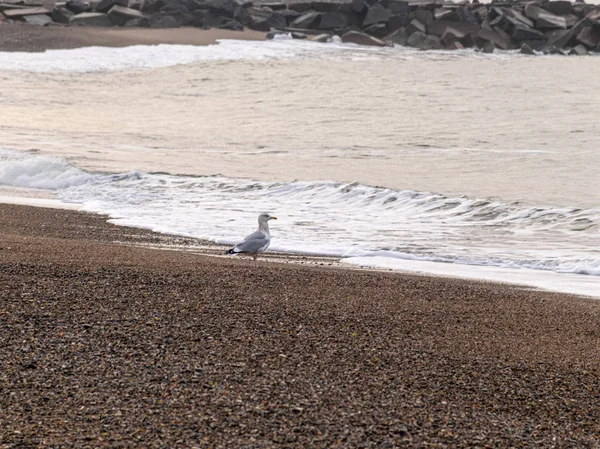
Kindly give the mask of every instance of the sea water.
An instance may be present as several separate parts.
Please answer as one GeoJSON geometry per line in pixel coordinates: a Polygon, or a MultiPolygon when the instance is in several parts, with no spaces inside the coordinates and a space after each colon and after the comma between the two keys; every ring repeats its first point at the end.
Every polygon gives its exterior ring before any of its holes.
{"type": "Polygon", "coordinates": [[[332,255],[357,265],[513,282],[560,291],[600,296],[600,198],[598,133],[591,116],[600,82],[598,58],[527,57],[510,53],[484,55],[473,52],[419,52],[400,47],[376,49],[338,43],[320,44],[283,39],[270,42],[224,41],[214,46],[142,46],[119,49],[97,48],[45,52],[40,54],[0,53],[0,100],[3,114],[0,123],[0,183],[6,186],[51,191],[64,203],[81,205],[84,210],[106,214],[116,223],[232,244],[254,229],[257,214],[267,210],[280,218],[272,227],[272,249],[298,253],[332,255]]]}

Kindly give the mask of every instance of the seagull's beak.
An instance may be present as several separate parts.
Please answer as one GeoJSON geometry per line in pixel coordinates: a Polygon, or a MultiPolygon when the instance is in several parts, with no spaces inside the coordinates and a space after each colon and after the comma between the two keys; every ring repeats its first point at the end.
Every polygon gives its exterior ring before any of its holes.
{"type": "Polygon", "coordinates": [[[278,220],[277,219],[277,217],[271,216],[270,219],[278,220]]]}

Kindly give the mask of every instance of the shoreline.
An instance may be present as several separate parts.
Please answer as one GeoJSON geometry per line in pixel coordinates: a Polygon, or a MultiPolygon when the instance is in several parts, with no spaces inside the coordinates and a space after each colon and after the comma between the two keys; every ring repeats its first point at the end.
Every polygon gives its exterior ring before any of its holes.
{"type": "Polygon", "coordinates": [[[203,46],[216,44],[219,39],[238,39],[254,41],[265,40],[265,33],[250,30],[236,31],[217,29],[204,30],[192,27],[165,29],[133,28],[58,27],[42,27],[24,24],[1,24],[0,29],[0,51],[13,52],[43,52],[49,50],[60,50],[73,49],[93,46],[114,47],[124,47],[136,45],[156,45],[163,44],[203,46]]]}
{"type": "Polygon", "coordinates": [[[193,446],[323,447],[380,444],[412,446],[431,444],[471,447],[473,442],[494,447],[595,444],[600,427],[600,412],[594,392],[600,387],[600,302],[566,295],[523,290],[503,285],[410,275],[203,256],[189,252],[149,249],[139,245],[188,244],[188,240],[110,225],[101,216],[66,210],[0,205],[0,281],[3,286],[0,314],[5,344],[0,346],[1,383],[10,394],[0,395],[0,447],[24,445],[116,447],[193,446]]]}
{"type": "MultiPolygon", "coordinates": [[[[337,269],[427,277],[458,280],[477,283],[496,284],[525,291],[533,291],[568,295],[585,299],[600,300],[600,294],[584,291],[561,290],[559,285],[549,286],[536,285],[526,278],[519,281],[514,279],[522,278],[523,272],[533,271],[526,269],[512,269],[500,267],[451,264],[437,262],[391,259],[388,263],[406,266],[393,268],[369,264],[369,256],[364,263],[344,262],[344,257],[270,250],[259,257],[270,262],[333,267],[337,269]],[[509,275],[514,277],[513,281],[503,280],[509,275]],[[472,274],[473,270],[480,274],[472,274]]],[[[110,217],[105,214],[82,211],[80,205],[63,202],[55,198],[35,197],[35,190],[12,188],[0,193],[0,207],[4,204],[20,206],[46,208],[77,211],[104,219],[109,226],[121,227],[135,231],[146,232],[163,237],[160,244],[147,245],[146,248],[164,250],[187,251],[209,257],[219,257],[232,258],[222,254],[229,246],[207,240],[191,237],[159,232],[139,227],[109,223],[110,217]],[[21,189],[25,196],[19,197],[21,189]]],[[[553,277],[554,272],[541,272],[549,278],[553,277]]]]}

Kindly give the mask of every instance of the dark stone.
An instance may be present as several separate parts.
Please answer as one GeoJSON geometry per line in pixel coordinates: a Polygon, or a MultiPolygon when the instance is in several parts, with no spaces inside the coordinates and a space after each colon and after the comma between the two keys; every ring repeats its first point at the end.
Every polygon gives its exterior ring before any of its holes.
{"type": "Polygon", "coordinates": [[[383,39],[385,41],[383,42],[388,42],[397,45],[406,46],[408,36],[404,28],[401,28],[391,33],[383,39]]]}
{"type": "Polygon", "coordinates": [[[96,5],[95,10],[98,12],[106,13],[107,12],[114,6],[116,5],[121,6],[128,7],[128,0],[102,0],[96,5]]]}
{"type": "Polygon", "coordinates": [[[390,4],[388,8],[390,11],[392,15],[397,15],[408,16],[409,14],[409,9],[408,2],[404,1],[395,1],[391,3],[390,4]]]}
{"type": "Polygon", "coordinates": [[[349,19],[345,14],[338,12],[331,13],[327,13],[322,16],[319,27],[321,29],[328,30],[343,29],[349,26],[351,23],[349,19]]]}
{"type": "Polygon", "coordinates": [[[363,0],[352,0],[351,7],[352,11],[359,15],[361,17],[365,15],[368,8],[368,4],[363,0]]]}
{"type": "Polygon", "coordinates": [[[321,14],[315,11],[311,11],[302,15],[293,21],[291,24],[294,28],[313,29],[318,29],[320,24],[321,14]]]}
{"type": "Polygon", "coordinates": [[[373,6],[368,9],[362,25],[363,27],[367,27],[374,24],[383,23],[387,23],[392,13],[388,10],[378,6],[373,6]]]}
{"type": "Polygon", "coordinates": [[[386,24],[384,23],[378,23],[370,26],[364,29],[363,32],[376,37],[381,39],[381,38],[385,37],[388,33],[388,29],[386,24]]]}
{"type": "Polygon", "coordinates": [[[363,20],[363,16],[358,14],[353,11],[351,4],[343,4],[338,8],[337,13],[343,14],[347,19],[350,25],[354,25],[360,27],[363,20]]]}
{"type": "Polygon", "coordinates": [[[192,20],[191,25],[200,28],[207,29],[218,26],[219,22],[218,18],[213,15],[210,11],[206,10],[191,10],[192,20]]]}
{"type": "Polygon", "coordinates": [[[70,22],[70,18],[74,15],[74,13],[65,7],[57,7],[52,11],[51,16],[54,21],[58,23],[66,24],[70,22]]]}
{"type": "MultiPolygon", "coordinates": [[[[243,31],[244,28],[242,24],[238,21],[234,19],[228,19],[224,21],[219,25],[220,30],[221,29],[225,29],[235,31],[243,31]]],[[[270,31],[270,28],[267,30],[265,31],[270,31]]]]}
{"type": "Polygon", "coordinates": [[[339,5],[337,2],[319,1],[313,1],[312,4],[312,9],[315,11],[322,13],[330,13],[334,12],[338,9],[339,5]]]}
{"type": "Polygon", "coordinates": [[[131,27],[149,27],[149,20],[146,18],[135,18],[130,20],[125,23],[124,27],[128,28],[131,27]]]}
{"type": "Polygon", "coordinates": [[[581,56],[588,55],[588,52],[585,46],[581,45],[578,45],[572,49],[568,54],[571,55],[576,55],[581,56]]]}
{"type": "Polygon", "coordinates": [[[451,28],[465,34],[472,33],[477,33],[480,29],[479,25],[475,25],[468,22],[459,22],[437,21],[433,21],[428,24],[427,29],[428,34],[437,36],[441,36],[445,33],[448,28],[451,28]]]}
{"type": "Polygon", "coordinates": [[[346,33],[341,36],[342,42],[347,43],[352,43],[360,45],[384,47],[386,44],[381,40],[367,34],[355,31],[351,31],[346,33]]]}
{"type": "Polygon", "coordinates": [[[406,15],[395,15],[391,16],[388,22],[388,31],[391,33],[397,30],[402,28],[406,28],[409,24],[410,22],[410,18],[406,15]]]}
{"type": "Polygon", "coordinates": [[[208,0],[205,4],[206,8],[214,14],[216,15],[228,17],[233,18],[237,7],[241,5],[234,0],[208,0]]]}
{"type": "Polygon", "coordinates": [[[596,6],[580,2],[582,3],[575,3],[572,5],[573,9],[573,14],[576,15],[580,19],[585,17],[596,8],[594,7],[596,6]]]}
{"type": "Polygon", "coordinates": [[[274,13],[271,9],[267,8],[257,7],[251,7],[247,8],[238,8],[234,14],[236,17],[242,15],[240,11],[245,11],[250,18],[249,24],[252,22],[265,21],[269,20],[274,13]]]}
{"type": "Polygon", "coordinates": [[[456,9],[439,8],[434,11],[434,19],[438,20],[457,21],[455,22],[462,21],[456,9]]]}
{"type": "Polygon", "coordinates": [[[182,4],[169,4],[162,7],[160,11],[165,15],[171,16],[177,20],[182,26],[191,24],[194,20],[194,17],[188,9],[182,4]]]}
{"type": "Polygon", "coordinates": [[[406,28],[406,32],[408,36],[409,36],[415,32],[421,32],[425,34],[426,34],[427,29],[426,25],[422,23],[416,19],[413,19],[406,28]]]}
{"type": "Polygon", "coordinates": [[[293,2],[288,5],[288,9],[294,11],[301,13],[304,13],[311,10],[312,8],[312,2],[293,2]]]}
{"type": "Polygon", "coordinates": [[[32,8],[28,8],[8,9],[1,13],[9,19],[22,20],[26,16],[30,15],[49,14],[51,13],[51,10],[45,8],[39,7],[32,8]]]}
{"type": "Polygon", "coordinates": [[[480,23],[487,19],[488,15],[488,8],[485,6],[481,6],[476,8],[471,12],[475,15],[478,23],[480,23]]]}
{"type": "Polygon", "coordinates": [[[585,45],[588,49],[593,49],[600,44],[600,27],[590,27],[592,26],[583,28],[581,32],[576,36],[577,41],[585,45]]]}
{"type": "Polygon", "coordinates": [[[558,15],[566,15],[571,14],[573,10],[571,2],[564,0],[559,1],[552,1],[542,4],[541,7],[547,11],[553,14],[558,15]]]}
{"type": "Polygon", "coordinates": [[[273,15],[267,20],[269,25],[273,28],[276,28],[281,29],[287,27],[287,21],[285,17],[281,14],[277,12],[278,13],[273,13],[273,15]]]}
{"type": "Polygon", "coordinates": [[[425,34],[421,32],[417,31],[409,36],[407,40],[407,44],[412,47],[417,48],[424,50],[442,49],[443,47],[440,41],[439,37],[425,34]]]}
{"type": "Polygon", "coordinates": [[[448,28],[445,33],[441,36],[441,41],[444,46],[447,47],[456,42],[460,42],[460,41],[464,36],[464,34],[457,31],[451,28],[448,28]]]}
{"type": "Polygon", "coordinates": [[[481,21],[475,13],[469,9],[463,6],[462,6],[457,9],[457,12],[460,18],[460,21],[464,22],[468,22],[474,24],[474,25],[478,25],[481,21]]]}
{"type": "Polygon", "coordinates": [[[589,26],[590,22],[586,19],[582,19],[574,26],[568,30],[558,30],[551,34],[548,40],[548,44],[556,47],[560,49],[577,45],[577,41],[576,36],[582,31],[584,27],[589,26]]]}
{"type": "Polygon", "coordinates": [[[179,28],[181,25],[179,21],[175,17],[160,12],[153,15],[148,19],[150,28],[179,28]]]}
{"type": "Polygon", "coordinates": [[[108,17],[107,14],[94,12],[88,12],[86,13],[77,14],[72,16],[69,23],[70,25],[79,26],[83,25],[88,26],[110,27],[114,26],[108,17]]]}
{"type": "Polygon", "coordinates": [[[526,16],[533,20],[537,29],[564,29],[567,27],[565,18],[550,13],[534,5],[528,4],[524,9],[526,16]]]}
{"type": "Polygon", "coordinates": [[[89,3],[85,2],[81,0],[68,0],[65,4],[64,6],[69,10],[75,14],[77,14],[91,11],[91,7],[90,7],[89,3]]]}
{"type": "Polygon", "coordinates": [[[546,41],[547,39],[545,35],[541,32],[532,28],[527,27],[523,25],[516,25],[510,37],[516,42],[521,42],[525,40],[539,40],[546,41]]]}
{"type": "Polygon", "coordinates": [[[519,53],[527,55],[533,55],[535,54],[534,50],[528,45],[529,44],[523,43],[520,48],[519,53]]]}
{"type": "Polygon", "coordinates": [[[129,21],[133,19],[147,19],[145,14],[137,10],[116,5],[112,7],[108,13],[108,16],[114,25],[119,26],[123,26],[129,21]]]}
{"type": "Polygon", "coordinates": [[[417,10],[409,14],[411,19],[415,19],[426,25],[430,23],[434,18],[432,13],[428,10],[417,10]]]}
{"type": "Polygon", "coordinates": [[[477,34],[477,37],[482,39],[487,42],[493,43],[495,47],[498,47],[505,50],[510,48],[510,38],[504,33],[501,35],[494,30],[489,24],[489,22],[484,22],[480,30],[477,34]]]}
{"type": "Polygon", "coordinates": [[[296,19],[302,15],[302,14],[295,11],[289,10],[282,10],[277,13],[284,17],[288,25],[290,25],[296,19]]]}
{"type": "Polygon", "coordinates": [[[269,20],[258,20],[251,23],[248,27],[253,30],[263,32],[268,32],[272,29],[268,21],[269,20]]]}
{"type": "Polygon", "coordinates": [[[486,54],[494,53],[496,47],[493,42],[489,41],[485,44],[485,45],[482,50],[483,53],[488,53],[486,54]]]}

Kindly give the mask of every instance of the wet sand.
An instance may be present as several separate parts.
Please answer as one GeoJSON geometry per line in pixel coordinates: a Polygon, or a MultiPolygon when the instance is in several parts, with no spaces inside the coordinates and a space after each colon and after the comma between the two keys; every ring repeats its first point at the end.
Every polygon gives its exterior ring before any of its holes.
{"type": "Polygon", "coordinates": [[[64,49],[69,49],[92,46],[121,47],[136,45],[176,44],[183,45],[208,45],[216,43],[218,39],[264,40],[266,33],[247,30],[240,32],[216,29],[205,30],[189,27],[170,29],[124,28],[70,27],[47,27],[31,26],[23,24],[0,24],[0,51],[38,52],[47,50],[64,49]]]}
{"type": "Polygon", "coordinates": [[[600,430],[600,302],[485,283],[397,274],[207,256],[189,251],[148,248],[173,244],[193,250],[199,242],[108,225],[103,217],[79,212],[0,204],[0,430],[0,447],[220,447],[224,448],[309,447],[595,447],[600,430]]]}

